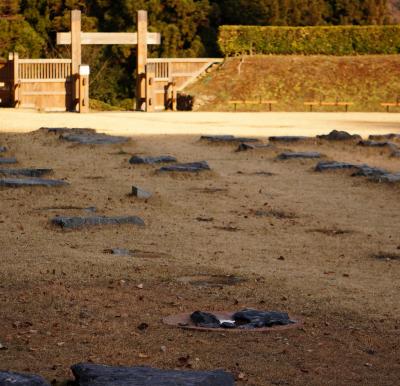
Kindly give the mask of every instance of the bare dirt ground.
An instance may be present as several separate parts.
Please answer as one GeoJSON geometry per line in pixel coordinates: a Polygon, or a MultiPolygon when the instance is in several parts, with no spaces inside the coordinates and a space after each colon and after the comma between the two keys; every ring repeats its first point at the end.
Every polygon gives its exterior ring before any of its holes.
{"type": "Polygon", "coordinates": [[[274,158],[283,149],[320,151],[330,160],[362,162],[400,172],[400,158],[390,158],[387,150],[362,148],[352,144],[338,144],[319,142],[238,153],[233,145],[212,145],[199,141],[198,133],[228,133],[246,135],[325,133],[334,128],[346,128],[353,132],[400,132],[397,115],[392,114],[336,115],[288,116],[263,114],[254,119],[253,115],[127,114],[37,114],[7,110],[0,112],[0,145],[6,146],[22,167],[50,167],[54,169],[53,178],[67,179],[71,186],[48,189],[44,188],[0,189],[0,343],[7,348],[0,350],[0,368],[37,373],[60,384],[70,377],[69,365],[82,361],[119,365],[150,365],[164,368],[225,369],[237,375],[237,385],[396,385],[400,376],[400,236],[400,187],[395,185],[374,183],[345,172],[319,173],[312,171],[317,161],[278,161],[274,158]],[[162,325],[161,318],[172,314],[197,310],[237,310],[245,307],[285,311],[304,319],[304,328],[269,334],[187,331],[162,325]],[[133,127],[130,144],[106,146],[84,146],[61,141],[56,135],[33,131],[41,126],[91,127],[120,134],[133,127]],[[49,220],[57,215],[89,215],[82,209],[92,205],[100,215],[138,215],[144,219],[146,227],[112,226],[63,231],[51,225],[49,220]],[[182,161],[207,160],[213,170],[196,175],[155,173],[155,167],[129,165],[131,154],[155,155],[170,154],[182,161]],[[205,287],[189,284],[187,276],[203,279],[203,275],[235,275],[245,280],[236,284],[205,287]],[[128,196],[134,184],[154,193],[153,197],[145,201],[128,196]],[[122,257],[104,253],[106,248],[127,248],[135,251],[134,257],[122,257]],[[192,135],[166,135],[186,132],[192,135]],[[144,322],[149,328],[137,329],[144,322]]]}

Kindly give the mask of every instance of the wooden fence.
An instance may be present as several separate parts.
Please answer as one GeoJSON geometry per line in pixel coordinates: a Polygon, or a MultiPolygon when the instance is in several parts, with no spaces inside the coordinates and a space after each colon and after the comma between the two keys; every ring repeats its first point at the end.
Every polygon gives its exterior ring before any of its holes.
{"type": "Polygon", "coordinates": [[[147,63],[155,75],[154,79],[155,81],[154,88],[155,110],[162,110],[166,108],[172,108],[174,96],[174,93],[181,91],[214,64],[221,63],[224,59],[216,58],[148,58],[147,63]]]}

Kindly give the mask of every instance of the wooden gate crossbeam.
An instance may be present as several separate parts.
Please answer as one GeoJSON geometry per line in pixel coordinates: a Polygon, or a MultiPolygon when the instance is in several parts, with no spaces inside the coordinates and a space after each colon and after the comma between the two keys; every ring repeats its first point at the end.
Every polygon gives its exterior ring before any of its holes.
{"type": "MultiPolygon", "coordinates": [[[[114,33],[84,32],[80,32],[80,39],[81,45],[138,45],[138,33],[114,33]]],[[[71,32],[66,32],[62,33],[57,33],[57,45],[71,45],[71,32]]],[[[152,33],[148,32],[147,35],[147,44],[152,44],[156,45],[161,43],[161,37],[160,33],[152,33]]]]}

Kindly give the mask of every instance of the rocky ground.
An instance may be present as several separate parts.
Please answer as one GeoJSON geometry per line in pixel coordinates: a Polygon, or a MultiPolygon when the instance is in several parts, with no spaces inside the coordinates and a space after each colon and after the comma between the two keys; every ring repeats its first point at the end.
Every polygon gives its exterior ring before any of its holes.
{"type": "MultiPolygon", "coordinates": [[[[258,146],[238,153],[236,141],[223,143],[200,140],[198,136],[135,136],[130,141],[113,144],[84,144],[59,138],[60,133],[42,130],[29,133],[0,133],[0,146],[6,147],[3,157],[16,157],[17,164],[0,165],[0,169],[53,169],[41,178],[69,183],[58,186],[0,187],[0,336],[0,369],[34,373],[61,384],[72,377],[69,367],[79,361],[116,365],[147,365],[160,368],[202,370],[222,369],[234,373],[238,385],[395,385],[400,377],[399,301],[400,283],[399,184],[382,182],[363,176],[353,176],[355,169],[314,171],[317,162],[333,160],[382,168],[393,174],[400,171],[400,158],[395,156],[393,147],[359,146],[358,140],[338,141],[310,139],[293,142],[274,141],[272,146],[258,146]],[[191,331],[164,325],[161,318],[185,312],[239,310],[247,307],[283,311],[304,322],[301,328],[264,333],[219,331],[215,332],[191,331]],[[147,156],[172,155],[180,162],[207,161],[210,168],[196,173],[158,171],[164,164],[131,164],[132,155],[147,156]],[[57,217],[138,216],[145,225],[120,222],[66,229],[52,220],[57,217]],[[313,157],[277,158],[284,152],[315,152],[313,157]],[[149,198],[141,198],[131,194],[133,185],[153,195],[149,198]],[[124,253],[112,253],[112,249],[124,249],[124,253]]],[[[395,137],[389,141],[400,145],[395,137]]]]}

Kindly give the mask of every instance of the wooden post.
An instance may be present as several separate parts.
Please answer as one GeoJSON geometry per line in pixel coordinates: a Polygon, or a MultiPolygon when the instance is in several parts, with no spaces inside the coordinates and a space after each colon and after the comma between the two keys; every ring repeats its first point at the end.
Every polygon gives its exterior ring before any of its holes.
{"type": "Polygon", "coordinates": [[[174,80],[172,83],[172,111],[177,111],[177,93],[176,84],[174,80]]]}
{"type": "Polygon", "coordinates": [[[72,109],[76,110],[79,99],[79,90],[80,86],[79,81],[79,67],[81,64],[81,10],[71,10],[71,57],[72,61],[71,68],[71,72],[73,84],[72,97],[72,109]]]}
{"type": "Polygon", "coordinates": [[[146,74],[145,76],[147,57],[147,11],[139,10],[137,13],[137,66],[136,73],[137,77],[136,98],[136,110],[143,110],[143,104],[145,103],[146,93],[146,74]]]}
{"type": "Polygon", "coordinates": [[[154,112],[155,110],[155,102],[156,104],[155,95],[155,64],[147,64],[146,67],[146,87],[145,91],[146,99],[146,112],[154,112]]]}
{"type": "Polygon", "coordinates": [[[89,66],[85,65],[81,65],[79,69],[79,113],[88,113],[89,111],[89,66]]]}
{"type": "Polygon", "coordinates": [[[19,53],[15,52],[9,55],[9,59],[12,58],[12,77],[11,81],[12,83],[11,85],[13,105],[15,107],[19,107],[19,53]]]}

